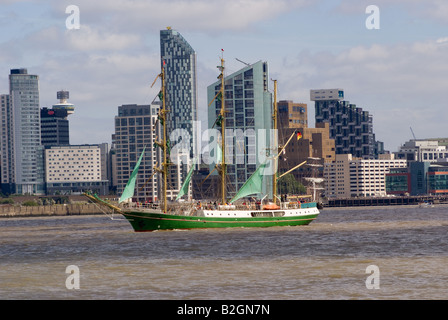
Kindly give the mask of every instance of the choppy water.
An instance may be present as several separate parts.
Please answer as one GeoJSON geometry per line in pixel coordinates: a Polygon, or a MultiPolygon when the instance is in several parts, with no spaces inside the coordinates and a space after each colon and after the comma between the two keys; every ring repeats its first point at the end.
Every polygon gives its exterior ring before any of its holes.
{"type": "Polygon", "coordinates": [[[448,299],[448,207],[437,206],[433,208],[400,207],[324,209],[318,219],[307,226],[258,229],[247,228],[212,230],[163,231],[135,234],[126,220],[112,220],[104,216],[0,219],[0,299],[283,299],[448,299]],[[65,282],[69,276],[65,268],[72,264],[79,268],[79,289],[68,289],[65,282]],[[379,289],[367,289],[366,281],[370,274],[365,271],[370,264],[378,267],[379,289]]]}

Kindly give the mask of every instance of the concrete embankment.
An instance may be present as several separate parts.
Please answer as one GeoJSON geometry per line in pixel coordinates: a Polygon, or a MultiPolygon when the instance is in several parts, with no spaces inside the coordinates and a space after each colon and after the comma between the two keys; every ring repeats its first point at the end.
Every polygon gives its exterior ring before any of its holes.
{"type": "Polygon", "coordinates": [[[90,204],[56,204],[52,205],[32,206],[8,205],[0,205],[0,218],[17,217],[27,217],[50,216],[59,216],[82,215],[87,215],[104,214],[101,210],[97,205],[88,203],[90,204]]]}

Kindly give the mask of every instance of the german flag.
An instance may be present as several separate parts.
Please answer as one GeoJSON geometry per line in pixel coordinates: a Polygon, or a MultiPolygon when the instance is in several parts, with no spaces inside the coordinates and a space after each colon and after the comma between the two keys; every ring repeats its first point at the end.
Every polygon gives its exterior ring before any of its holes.
{"type": "Polygon", "coordinates": [[[302,136],[301,132],[298,132],[297,135],[297,140],[299,140],[303,137],[302,136]]]}

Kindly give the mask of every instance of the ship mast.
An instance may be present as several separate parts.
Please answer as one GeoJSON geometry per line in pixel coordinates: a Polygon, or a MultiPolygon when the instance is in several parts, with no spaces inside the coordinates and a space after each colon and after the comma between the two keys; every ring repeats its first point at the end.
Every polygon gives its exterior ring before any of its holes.
{"type": "MultiPolygon", "coordinates": [[[[273,116],[274,138],[274,146],[278,140],[277,129],[278,129],[277,120],[278,113],[277,96],[277,80],[273,80],[274,82],[274,105],[273,116]]],[[[278,167],[277,161],[278,157],[276,157],[272,160],[274,161],[273,166],[274,164],[273,183],[273,203],[276,204],[277,202],[277,165],[278,167]]]]}
{"type": "Polygon", "coordinates": [[[163,203],[162,204],[163,212],[167,213],[167,184],[168,168],[171,164],[169,161],[167,154],[168,144],[167,146],[166,114],[169,112],[166,108],[166,96],[165,73],[165,61],[163,61],[161,73],[158,75],[151,86],[151,88],[160,76],[162,82],[161,90],[159,94],[159,98],[162,103],[162,108],[159,112],[158,119],[159,117],[159,122],[162,126],[162,141],[155,141],[155,144],[162,148],[163,152],[163,158],[161,164],[162,169],[155,168],[156,171],[162,174],[163,178],[162,193],[163,193],[162,198],[163,203]]]}
{"type": "Polygon", "coordinates": [[[162,93],[162,105],[161,118],[163,122],[163,142],[162,140],[163,146],[163,160],[162,164],[163,186],[163,212],[167,213],[167,179],[169,162],[167,158],[167,144],[166,119],[166,115],[168,111],[166,109],[166,97],[165,74],[165,61],[162,67],[161,77],[162,87],[161,89],[162,93]]]}
{"type": "Polygon", "coordinates": [[[225,62],[223,58],[221,58],[221,65],[219,68],[221,72],[220,76],[221,80],[221,90],[220,88],[221,96],[221,112],[220,110],[221,123],[221,177],[222,202],[222,206],[226,204],[226,176],[225,149],[225,103],[224,98],[225,94],[224,87],[224,62],[225,62]]]}

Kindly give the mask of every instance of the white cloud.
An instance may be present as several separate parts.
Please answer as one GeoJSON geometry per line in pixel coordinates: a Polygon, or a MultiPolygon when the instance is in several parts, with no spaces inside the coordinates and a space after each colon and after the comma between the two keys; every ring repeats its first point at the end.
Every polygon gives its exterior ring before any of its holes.
{"type": "Polygon", "coordinates": [[[444,38],[440,38],[436,40],[436,43],[440,44],[448,42],[448,37],[442,37],[444,38]]]}
{"type": "Polygon", "coordinates": [[[395,9],[400,10],[409,14],[413,17],[418,17],[426,19],[432,19],[445,24],[448,23],[448,2],[445,0],[377,0],[373,1],[369,0],[344,0],[339,4],[335,10],[340,13],[351,14],[355,14],[359,15],[364,13],[365,8],[369,5],[373,4],[379,7],[381,13],[385,13],[388,10],[395,9]]]}
{"type": "MultiPolygon", "coordinates": [[[[229,0],[225,1],[219,0],[138,0],[132,1],[120,0],[100,1],[78,0],[76,4],[79,8],[81,26],[86,25],[90,26],[107,24],[112,30],[136,30],[136,28],[144,28],[148,31],[154,29],[159,30],[168,26],[185,31],[216,32],[216,30],[242,30],[249,27],[257,22],[275,18],[280,14],[314,3],[309,0],[229,0]]],[[[54,1],[54,15],[60,15],[65,9],[60,1],[54,1]]]]}
{"type": "Polygon", "coordinates": [[[66,30],[65,33],[66,40],[69,47],[76,50],[86,51],[107,50],[120,50],[129,49],[139,44],[140,38],[138,34],[125,34],[113,33],[103,30],[100,28],[95,29],[87,25],[83,25],[79,30],[66,30]]]}

